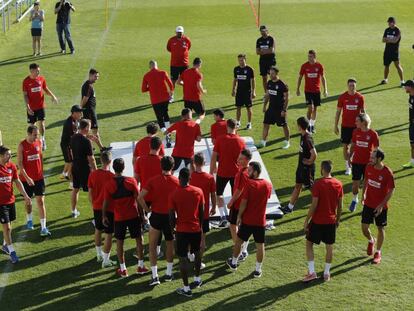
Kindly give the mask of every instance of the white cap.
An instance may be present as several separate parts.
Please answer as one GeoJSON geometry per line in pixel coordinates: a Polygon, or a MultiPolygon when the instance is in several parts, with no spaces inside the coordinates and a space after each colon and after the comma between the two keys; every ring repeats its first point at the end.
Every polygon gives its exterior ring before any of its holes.
{"type": "Polygon", "coordinates": [[[182,26],[177,26],[176,28],[176,32],[179,33],[184,33],[184,27],[182,26]]]}

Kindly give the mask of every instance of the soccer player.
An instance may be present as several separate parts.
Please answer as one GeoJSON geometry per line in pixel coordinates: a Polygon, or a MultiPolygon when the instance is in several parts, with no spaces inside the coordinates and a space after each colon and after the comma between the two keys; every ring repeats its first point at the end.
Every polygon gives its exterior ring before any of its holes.
{"type": "Polygon", "coordinates": [[[186,167],[191,163],[194,153],[194,141],[201,141],[201,130],[199,124],[192,120],[192,111],[188,108],[184,108],[181,112],[181,121],[175,123],[167,129],[166,134],[176,132],[176,142],[172,154],[173,159],[174,157],[174,166],[173,171],[176,171],[180,166],[183,160],[186,167]]]}
{"type": "Polygon", "coordinates": [[[83,109],[78,105],[73,105],[71,108],[71,115],[64,121],[63,128],[61,136],[61,142],[60,144],[64,159],[65,164],[63,169],[62,176],[63,179],[72,179],[71,175],[72,159],[72,155],[70,147],[70,142],[71,138],[78,130],[79,122],[83,115],[83,109]]]}
{"type": "MultiPolygon", "coordinates": [[[[38,137],[39,137],[39,129],[34,125],[30,125],[27,129],[27,137],[19,143],[17,155],[18,155],[18,165],[20,173],[19,177],[25,189],[25,191],[31,199],[35,195],[36,203],[38,208],[41,227],[40,235],[44,237],[52,235],[46,226],[45,188],[45,183],[43,173],[43,167],[42,144],[38,137]]],[[[30,200],[30,204],[25,206],[27,215],[27,229],[34,230],[32,214],[32,205],[30,200]]]]}
{"type": "Polygon", "coordinates": [[[239,54],[238,57],[239,66],[235,67],[233,71],[234,75],[233,83],[232,88],[232,96],[235,97],[235,103],[237,110],[236,114],[237,124],[238,129],[241,125],[240,121],[241,119],[241,108],[245,105],[247,112],[247,117],[248,121],[246,129],[251,129],[252,127],[251,123],[252,117],[252,100],[256,97],[255,88],[255,82],[254,71],[251,67],[247,65],[246,60],[246,54],[239,54]]]}
{"type": "Polygon", "coordinates": [[[81,91],[81,100],[80,105],[83,110],[83,118],[91,120],[91,129],[92,133],[96,136],[96,143],[101,151],[110,150],[112,147],[104,147],[101,141],[98,128],[98,121],[96,111],[96,98],[95,91],[93,86],[99,78],[99,72],[95,69],[89,69],[89,76],[88,80],[86,80],[82,86],[81,91]]]}
{"type": "Polygon", "coordinates": [[[166,245],[166,250],[167,270],[163,281],[170,282],[173,278],[172,271],[173,267],[174,247],[174,239],[169,220],[168,200],[171,193],[175,191],[179,184],[178,179],[171,173],[174,166],[174,159],[169,156],[164,156],[161,160],[161,164],[162,174],[151,178],[139,194],[138,200],[141,207],[147,212],[151,212],[150,220],[149,241],[149,254],[151,266],[152,277],[149,284],[151,287],[160,284],[157,265],[157,245],[161,235],[164,234],[166,245]],[[146,200],[147,196],[151,198],[151,206],[147,205],[146,200]]]}
{"type": "MultiPolygon", "coordinates": [[[[147,135],[136,143],[133,154],[133,163],[134,165],[136,161],[139,157],[150,154],[150,149],[151,139],[156,136],[157,132],[158,132],[159,128],[157,124],[153,122],[151,122],[147,124],[146,129],[147,135]]],[[[159,154],[160,156],[164,156],[165,152],[163,143],[160,147],[159,154]]]]}
{"type": "Polygon", "coordinates": [[[96,170],[96,163],[90,139],[95,139],[94,136],[88,136],[91,124],[90,120],[82,119],[79,123],[79,132],[73,135],[71,139],[70,146],[71,149],[73,162],[72,167],[73,189],[71,195],[71,203],[72,217],[75,218],[79,217],[80,213],[77,207],[80,189],[82,188],[84,192],[88,192],[88,180],[90,172],[96,170]]]}
{"type": "Polygon", "coordinates": [[[370,129],[371,120],[368,114],[364,113],[359,115],[356,119],[356,125],[357,129],[353,132],[350,150],[352,169],[352,188],[353,198],[349,208],[350,212],[354,212],[357,206],[360,183],[364,178],[364,174],[366,167],[370,160],[370,155],[372,151],[379,147],[379,137],[376,131],[370,129]]]}
{"type": "Polygon", "coordinates": [[[141,89],[142,92],[149,92],[152,106],[154,110],[158,124],[163,134],[170,125],[170,118],[168,112],[168,108],[169,102],[173,95],[174,86],[168,75],[166,71],[159,70],[156,60],[150,60],[149,65],[150,71],[145,74],[143,78],[141,89]]]}
{"type": "MultiPolygon", "coordinates": [[[[195,154],[192,169],[190,180],[190,185],[200,188],[203,192],[205,205],[204,206],[204,218],[202,226],[202,238],[201,243],[200,256],[202,257],[206,249],[206,234],[210,231],[209,222],[209,217],[214,215],[216,212],[217,199],[216,192],[216,184],[213,175],[203,171],[203,167],[205,164],[205,159],[203,153],[199,153],[195,154]],[[211,210],[210,207],[210,202],[211,204],[211,210]]],[[[201,263],[202,270],[205,266],[205,263],[201,263]]]]}
{"type": "Polygon", "coordinates": [[[102,268],[112,267],[116,265],[116,262],[110,260],[110,253],[112,245],[112,238],[114,231],[114,215],[113,206],[109,203],[105,215],[108,221],[105,225],[103,222],[103,215],[102,211],[105,193],[106,184],[113,179],[114,175],[110,170],[110,165],[112,161],[112,155],[110,151],[103,151],[100,157],[102,165],[102,168],[96,170],[90,173],[88,181],[89,200],[93,208],[95,231],[94,238],[97,255],[97,262],[102,264],[102,268]],[[102,233],[105,233],[105,237],[103,251],[102,250],[102,233]]]}
{"type": "Polygon", "coordinates": [[[407,80],[404,85],[406,91],[409,95],[409,101],[408,99],[409,107],[409,138],[411,146],[411,161],[403,165],[403,168],[410,168],[414,167],[414,81],[412,80],[407,80]]]}
{"type": "Polygon", "coordinates": [[[315,162],[317,154],[313,140],[311,134],[307,130],[309,127],[309,123],[308,119],[304,117],[299,117],[297,121],[298,130],[301,136],[300,142],[299,151],[298,163],[296,171],[296,182],[295,187],[293,191],[288,205],[281,209],[285,215],[292,212],[302,190],[302,189],[311,189],[314,181],[315,167],[315,162]]]}
{"type": "Polygon", "coordinates": [[[385,227],[387,224],[387,219],[388,203],[394,192],[395,187],[393,173],[390,168],[384,165],[383,161],[385,157],[384,152],[379,148],[372,152],[370,159],[370,165],[367,165],[365,173],[364,192],[364,204],[361,221],[363,234],[368,240],[367,255],[370,256],[374,253],[375,242],[376,244],[376,251],[372,263],[377,264],[381,263],[381,250],[385,236],[385,227]],[[370,231],[369,226],[375,221],[378,231],[377,239],[375,240],[370,231]]]}
{"type": "MultiPolygon", "coordinates": [[[[240,154],[237,161],[239,169],[235,177],[232,197],[228,203],[226,208],[230,209],[229,217],[230,227],[230,231],[234,246],[237,241],[237,234],[238,230],[237,221],[238,213],[240,206],[241,200],[249,178],[248,170],[248,166],[250,161],[252,157],[252,152],[248,149],[243,149],[240,154]]],[[[243,242],[241,255],[238,260],[241,261],[246,261],[248,254],[247,250],[249,241],[243,242]]]]}
{"type": "Polygon", "coordinates": [[[228,215],[225,205],[223,195],[225,189],[229,181],[232,189],[234,188],[234,179],[238,171],[238,167],[237,160],[242,150],[246,148],[244,140],[236,134],[236,121],[233,119],[227,119],[227,135],[221,137],[216,141],[211,158],[210,165],[210,174],[217,174],[216,178],[216,182],[218,201],[218,206],[221,219],[219,227],[228,227],[227,217],[228,215]],[[218,170],[217,167],[217,159],[218,161],[218,170]]]}
{"type": "Polygon", "coordinates": [[[357,91],[356,87],[357,81],[353,78],[349,78],[347,82],[348,90],[341,95],[338,100],[337,109],[335,119],[334,128],[334,132],[337,136],[339,133],[338,123],[342,112],[341,135],[341,141],[343,145],[343,155],[345,162],[345,175],[351,175],[350,154],[349,150],[352,138],[353,131],[356,129],[355,122],[356,117],[361,113],[365,113],[365,109],[364,96],[357,91]]]}
{"type": "Polygon", "coordinates": [[[161,174],[161,160],[162,156],[159,154],[162,143],[160,138],[156,136],[151,138],[150,145],[150,152],[146,155],[140,156],[137,160],[134,165],[134,176],[140,186],[140,191],[145,187],[149,180],[153,177],[161,174]]]}
{"type": "Polygon", "coordinates": [[[141,226],[143,214],[138,204],[138,198],[139,192],[137,183],[135,179],[131,177],[126,177],[122,175],[125,168],[125,164],[122,158],[118,158],[113,161],[113,167],[115,174],[113,178],[109,180],[105,187],[104,201],[102,210],[103,224],[109,227],[109,220],[107,214],[109,204],[113,204],[114,216],[114,235],[117,241],[117,254],[120,267],[116,273],[122,277],[127,277],[128,273],[125,262],[124,244],[127,228],[131,238],[136,240],[136,251],[138,255],[138,263],[137,274],[142,275],[149,272],[144,263],[141,226]]]}
{"type": "Polygon", "coordinates": [[[234,246],[232,257],[227,260],[228,267],[233,271],[237,270],[237,264],[243,242],[247,242],[251,235],[253,235],[256,245],[256,267],[253,276],[258,279],[262,274],[262,266],[265,253],[265,240],[266,212],[267,202],[271,195],[272,187],[271,183],[264,179],[260,179],[260,175],[262,170],[260,163],[251,161],[248,168],[249,179],[242,197],[237,218],[237,225],[239,228],[237,235],[237,240],[234,246]]]}
{"type": "Polygon", "coordinates": [[[182,168],[179,173],[179,178],[180,186],[170,195],[169,202],[169,213],[171,228],[175,228],[176,233],[177,253],[180,263],[180,271],[184,286],[185,287],[177,289],[177,293],[188,297],[192,296],[191,288],[198,288],[203,284],[200,276],[201,262],[201,255],[200,250],[204,213],[204,199],[203,192],[200,188],[189,185],[190,176],[190,172],[188,168],[182,168]],[[188,264],[187,253],[189,249],[195,256],[195,271],[194,282],[189,287],[188,277],[189,269],[188,264]]]}
{"type": "Polygon", "coordinates": [[[264,100],[263,109],[264,115],[262,141],[257,147],[262,148],[266,146],[270,125],[276,124],[279,127],[283,127],[285,138],[282,149],[288,149],[290,146],[290,133],[287,121],[286,121],[289,96],[289,90],[287,84],[280,80],[278,74],[280,70],[275,67],[270,67],[270,78],[272,79],[267,82],[267,89],[264,100]]]}
{"type": "Polygon", "coordinates": [[[325,281],[330,281],[330,269],[333,257],[333,245],[336,239],[336,230],[339,224],[342,211],[343,199],[343,187],[341,182],[331,176],[333,167],[331,161],[322,161],[321,166],[321,172],[322,178],[316,181],[312,189],[312,203],[310,207],[304,223],[304,229],[306,236],[306,255],[308,262],[308,273],[302,282],[309,282],[317,278],[314,263],[314,252],[313,248],[314,244],[318,244],[322,241],[326,246],[325,267],[323,276],[325,281]]]}
{"type": "Polygon", "coordinates": [[[385,29],[382,40],[383,43],[385,43],[385,48],[383,57],[384,71],[384,78],[381,82],[381,84],[388,84],[389,66],[393,62],[397,70],[401,82],[401,86],[404,86],[403,69],[399,61],[399,46],[401,39],[401,33],[399,29],[396,25],[396,19],[393,17],[389,17],[387,21],[389,27],[385,29]]]}
{"type": "Polygon", "coordinates": [[[40,67],[37,63],[33,63],[29,65],[30,75],[26,77],[23,81],[23,90],[24,100],[26,104],[27,116],[27,123],[34,125],[39,121],[39,126],[41,137],[43,150],[46,150],[45,127],[45,109],[46,107],[44,97],[44,92],[52,98],[52,102],[56,104],[59,100],[57,98],[47,86],[46,81],[44,77],[40,75],[40,67]]]}
{"type": "Polygon", "coordinates": [[[14,183],[24,199],[26,206],[31,204],[31,200],[26,193],[22,184],[18,177],[16,166],[10,161],[11,157],[11,151],[4,146],[0,146],[0,223],[2,224],[2,228],[4,241],[2,247],[3,252],[10,255],[10,259],[13,264],[17,263],[19,259],[12,244],[12,234],[11,236],[12,229],[11,222],[15,220],[16,218],[15,198],[13,190],[13,183],[14,183]]]}
{"type": "Polygon", "coordinates": [[[322,82],[324,90],[324,96],[327,97],[328,95],[327,83],[324,72],[324,68],[316,59],[316,52],[313,50],[308,50],[308,62],[304,63],[301,67],[297,84],[297,88],[296,92],[297,96],[300,96],[300,89],[302,78],[305,77],[305,95],[306,103],[308,107],[307,117],[309,121],[310,125],[310,132],[315,133],[315,127],[317,112],[317,107],[321,105],[320,83],[322,82]]]}
{"type": "Polygon", "coordinates": [[[196,57],[193,61],[193,67],[184,71],[179,78],[178,83],[183,86],[183,91],[184,107],[188,108],[197,113],[198,117],[196,121],[197,125],[201,123],[205,116],[205,109],[204,104],[202,100],[202,94],[206,94],[207,90],[202,86],[203,76],[200,70],[202,63],[200,58],[196,57]]]}
{"type": "Polygon", "coordinates": [[[265,94],[267,90],[267,83],[269,71],[271,67],[276,65],[275,50],[275,41],[273,37],[269,35],[268,29],[265,25],[261,25],[259,29],[260,29],[261,37],[257,39],[256,44],[256,54],[260,56],[259,61],[260,74],[262,77],[262,82],[265,94]]]}
{"type": "Polygon", "coordinates": [[[167,43],[167,49],[171,54],[170,69],[170,73],[172,81],[174,85],[183,71],[187,69],[189,64],[189,51],[191,47],[191,42],[189,38],[184,35],[184,30],[183,26],[176,26],[176,36],[170,38],[167,43]]]}
{"type": "Polygon", "coordinates": [[[210,128],[211,139],[213,144],[214,145],[218,138],[227,134],[227,123],[225,119],[224,118],[224,111],[220,108],[219,108],[213,111],[213,113],[215,123],[212,124],[210,128]]]}

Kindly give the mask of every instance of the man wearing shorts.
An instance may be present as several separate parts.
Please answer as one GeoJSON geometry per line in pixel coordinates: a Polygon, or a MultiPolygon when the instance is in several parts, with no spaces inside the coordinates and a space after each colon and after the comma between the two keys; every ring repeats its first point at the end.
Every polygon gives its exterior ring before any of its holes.
{"type": "Polygon", "coordinates": [[[176,26],[176,36],[170,38],[167,43],[167,51],[171,53],[170,70],[170,74],[172,81],[174,85],[182,73],[188,68],[189,62],[189,51],[191,47],[191,42],[189,38],[184,35],[184,30],[183,26],[176,26]]]}
{"type": "Polygon", "coordinates": [[[43,150],[46,150],[45,127],[45,109],[46,107],[44,97],[44,93],[51,96],[53,104],[58,102],[57,98],[50,90],[47,85],[44,77],[40,75],[40,66],[35,63],[29,65],[30,75],[26,77],[23,81],[23,93],[26,106],[27,114],[27,123],[35,125],[38,121],[41,137],[43,150]]]}
{"type": "Polygon", "coordinates": [[[252,117],[252,100],[256,97],[255,88],[255,82],[254,71],[251,67],[247,65],[246,60],[246,54],[239,54],[238,57],[239,66],[235,67],[233,71],[234,78],[232,88],[232,96],[235,97],[235,103],[237,111],[236,113],[237,127],[240,128],[241,124],[240,122],[241,118],[241,108],[246,106],[248,123],[247,124],[246,129],[251,129],[252,127],[251,123],[252,117]]]}
{"type": "Polygon", "coordinates": [[[404,85],[406,91],[409,95],[408,103],[409,105],[409,137],[411,148],[411,161],[403,165],[403,168],[410,168],[414,167],[414,81],[412,80],[407,80],[404,85]]]}
{"type": "Polygon", "coordinates": [[[364,96],[357,91],[356,87],[357,81],[353,78],[349,78],[347,84],[348,90],[339,97],[337,107],[334,126],[334,131],[336,135],[339,135],[339,131],[338,124],[342,112],[341,135],[341,142],[343,145],[343,155],[345,162],[345,175],[351,175],[350,155],[349,150],[352,138],[353,131],[356,129],[355,122],[357,116],[362,113],[365,113],[365,109],[364,96]]]}
{"type": "MultiPolygon", "coordinates": [[[[27,129],[27,138],[20,142],[18,149],[18,163],[20,174],[19,176],[22,183],[28,196],[32,199],[35,195],[36,203],[38,208],[41,227],[40,235],[43,237],[52,235],[46,226],[45,188],[45,183],[43,173],[43,161],[41,141],[38,139],[39,135],[39,129],[34,125],[30,125],[27,129]]],[[[32,214],[32,204],[25,205],[27,214],[27,229],[34,230],[32,214]]]]}
{"type": "Polygon", "coordinates": [[[304,229],[306,236],[306,255],[308,263],[308,273],[302,281],[306,283],[317,279],[317,275],[315,271],[314,256],[314,252],[313,248],[314,244],[319,245],[322,241],[326,246],[325,267],[323,277],[325,281],[330,281],[330,269],[333,257],[333,248],[336,238],[336,230],[339,224],[342,211],[343,199],[343,187],[341,182],[331,176],[333,167],[331,161],[322,161],[321,166],[321,172],[322,178],[316,181],[312,189],[312,203],[310,207],[304,223],[304,229]]]}
{"type": "Polygon", "coordinates": [[[364,235],[368,240],[367,253],[368,257],[374,255],[372,263],[375,264],[380,264],[382,255],[381,250],[385,236],[385,228],[387,225],[387,219],[388,203],[394,193],[395,187],[393,173],[391,169],[384,165],[383,161],[385,156],[383,151],[379,148],[371,153],[370,164],[366,166],[363,194],[364,192],[364,205],[362,213],[362,231],[364,235]],[[374,219],[378,230],[377,240],[372,235],[369,228],[374,222],[374,219]],[[374,254],[375,242],[377,251],[374,254]]]}
{"type": "Polygon", "coordinates": [[[263,24],[260,28],[261,37],[257,39],[256,44],[256,54],[260,56],[259,61],[260,74],[262,77],[262,83],[265,94],[267,89],[267,84],[269,71],[271,67],[276,65],[275,50],[275,41],[273,37],[269,35],[268,28],[263,24]]]}

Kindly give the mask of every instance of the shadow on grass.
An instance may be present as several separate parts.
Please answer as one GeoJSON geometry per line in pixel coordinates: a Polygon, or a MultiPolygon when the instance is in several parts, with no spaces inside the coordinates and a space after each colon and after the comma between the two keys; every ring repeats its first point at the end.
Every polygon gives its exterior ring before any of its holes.
{"type": "Polygon", "coordinates": [[[52,53],[44,54],[40,56],[27,55],[18,57],[16,57],[0,61],[0,67],[15,64],[33,61],[36,61],[50,58],[55,57],[62,56],[64,55],[59,52],[56,52],[52,53]]]}

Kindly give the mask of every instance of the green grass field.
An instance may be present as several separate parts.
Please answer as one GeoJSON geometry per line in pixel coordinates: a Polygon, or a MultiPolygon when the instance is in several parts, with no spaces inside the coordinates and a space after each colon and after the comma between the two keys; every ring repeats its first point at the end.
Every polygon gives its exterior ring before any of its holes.
{"type": "MultiPolygon", "coordinates": [[[[355,213],[344,212],[337,236],[331,282],[303,285],[300,280],[306,271],[304,247],[303,221],[310,202],[310,192],[303,193],[293,214],[278,221],[276,229],[268,233],[263,278],[251,279],[255,261],[254,245],[250,245],[250,258],[234,273],[230,273],[223,262],[231,252],[230,233],[225,231],[210,231],[207,241],[209,247],[204,259],[207,265],[202,275],[205,285],[190,299],[177,296],[174,290],[181,285],[178,270],[174,268],[176,281],[152,289],[148,287],[149,276],[119,279],[112,270],[102,270],[96,262],[90,221],[92,213],[85,194],[80,199],[81,218],[70,219],[70,194],[67,183],[58,178],[64,164],[59,145],[62,120],[67,117],[71,105],[79,102],[81,86],[91,65],[102,73],[96,89],[101,132],[105,143],[138,139],[144,135],[146,123],[154,118],[147,94],[140,94],[141,78],[146,71],[149,59],[158,59],[160,68],[169,69],[169,55],[165,49],[167,39],[172,36],[176,25],[183,24],[193,44],[190,57],[200,56],[204,61],[204,84],[208,91],[205,100],[209,111],[217,107],[225,108],[227,118],[236,115],[231,94],[232,69],[237,63],[236,55],[244,51],[248,56],[248,62],[258,74],[258,60],[255,54],[255,41],[259,35],[247,0],[188,0],[180,1],[116,0],[110,0],[110,27],[105,31],[104,0],[73,1],[78,10],[72,17],[72,31],[76,52],[75,56],[55,54],[59,49],[56,36],[53,12],[54,1],[43,1],[42,5],[46,12],[43,57],[31,58],[31,41],[28,21],[14,25],[6,35],[0,34],[0,127],[5,145],[16,151],[18,142],[26,136],[25,110],[21,89],[21,81],[28,73],[28,63],[38,61],[50,88],[61,99],[58,106],[53,106],[48,98],[47,123],[48,149],[45,154],[45,169],[47,173],[47,193],[48,225],[53,235],[44,241],[36,230],[29,232],[25,229],[25,211],[20,199],[17,205],[18,217],[14,225],[13,239],[22,262],[12,267],[6,255],[0,255],[0,310],[84,310],[88,309],[159,310],[170,308],[185,310],[245,310],[256,309],[289,310],[397,310],[414,309],[412,290],[413,275],[414,209],[411,190],[414,170],[401,170],[401,164],[409,160],[407,95],[398,87],[399,81],[395,69],[391,69],[390,83],[385,86],[377,86],[382,77],[382,36],[387,16],[395,16],[402,31],[401,56],[407,79],[412,77],[414,65],[412,22],[414,18],[411,1],[357,0],[262,0],[262,22],[268,26],[277,41],[277,58],[281,78],[294,90],[300,65],[306,60],[307,50],[313,48],[318,51],[319,59],[325,66],[330,94],[319,113],[315,138],[318,160],[331,159],[335,165],[335,176],[342,180],[346,189],[345,208],[350,202],[351,178],[344,176],[341,146],[333,131],[333,125],[337,96],[345,90],[347,77],[356,76],[366,99],[367,109],[373,120],[372,127],[380,133],[380,142],[387,155],[385,162],[394,170],[397,189],[392,199],[382,264],[373,267],[365,253],[366,242],[360,231],[360,205],[355,213]]],[[[286,151],[280,149],[282,130],[272,127],[269,145],[261,153],[279,197],[283,203],[287,202],[293,187],[299,141],[296,134],[292,139],[292,147],[286,151]]],[[[295,118],[305,114],[304,98],[291,93],[289,119],[293,135],[295,118]]],[[[262,106],[257,100],[254,110],[253,130],[239,133],[261,139],[262,106]]],[[[136,262],[133,257],[132,242],[127,241],[127,264],[132,275],[136,262]]],[[[316,266],[319,273],[323,268],[324,247],[316,248],[316,266]]],[[[210,113],[201,127],[207,136],[212,119],[210,113]]],[[[182,103],[171,105],[171,116],[178,117],[182,103]]],[[[160,275],[164,275],[165,261],[160,261],[160,275]]],[[[179,87],[175,98],[182,98],[179,87]]],[[[263,95],[258,81],[258,96],[263,95]]],[[[35,224],[39,220],[35,211],[35,224]]]]}

